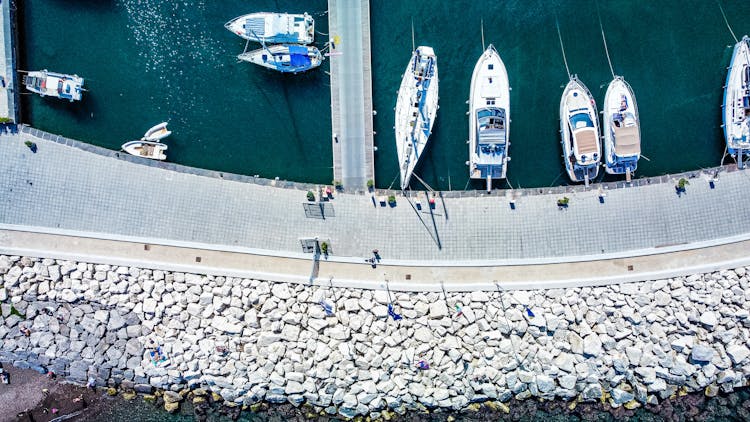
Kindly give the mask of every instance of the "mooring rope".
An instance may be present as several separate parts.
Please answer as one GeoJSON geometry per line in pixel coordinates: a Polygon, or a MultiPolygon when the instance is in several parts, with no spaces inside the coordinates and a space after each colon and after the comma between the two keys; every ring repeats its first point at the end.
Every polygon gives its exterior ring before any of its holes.
{"type": "Polygon", "coordinates": [[[613,79],[615,78],[615,74],[611,60],[608,50],[608,47],[605,35],[603,28],[602,20],[600,15],[598,1],[596,2],[597,14],[598,16],[601,33],[603,40],[606,54],[609,66],[613,79]]]}
{"type": "Polygon", "coordinates": [[[566,56],[564,49],[563,41],[561,35],[559,24],[559,23],[556,18],[556,23],[557,31],[563,57],[566,70],[567,73],[569,78],[571,77],[566,56]]]}
{"type": "Polygon", "coordinates": [[[725,13],[720,1],[718,0],[717,1],[717,3],[719,7],[725,23],[736,43],[739,41],[732,29],[728,21],[725,13]]]}

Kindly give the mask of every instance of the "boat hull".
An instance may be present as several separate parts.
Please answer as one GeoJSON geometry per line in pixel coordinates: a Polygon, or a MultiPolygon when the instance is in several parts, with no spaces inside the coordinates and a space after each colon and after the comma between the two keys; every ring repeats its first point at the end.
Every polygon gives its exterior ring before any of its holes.
{"type": "Polygon", "coordinates": [[[145,158],[162,161],[167,159],[165,153],[168,148],[166,144],[154,142],[150,142],[139,140],[127,142],[122,145],[122,149],[129,154],[140,157],[145,158]]]}
{"type": "Polygon", "coordinates": [[[725,139],[728,154],[735,157],[739,154],[747,154],[750,147],[750,38],[746,36],[735,45],[727,76],[724,93],[722,120],[725,139]]]}
{"type": "Polygon", "coordinates": [[[631,87],[623,78],[618,76],[609,84],[605,96],[603,108],[603,125],[602,123],[604,145],[605,171],[609,174],[633,174],[636,170],[641,151],[640,143],[641,137],[639,115],[634,93],[631,87]]]}
{"type": "Polygon", "coordinates": [[[172,132],[167,129],[167,122],[163,122],[159,124],[154,126],[147,131],[143,136],[142,140],[146,141],[155,142],[170,136],[172,132]]]}
{"type": "Polygon", "coordinates": [[[598,114],[596,104],[589,90],[576,76],[572,76],[563,93],[560,106],[560,123],[561,141],[563,153],[563,161],[570,180],[574,182],[588,182],[598,176],[601,157],[601,147],[598,114]]]}
{"type": "Polygon", "coordinates": [[[275,45],[244,53],[238,55],[238,59],[259,65],[263,67],[285,73],[300,73],[318,67],[323,62],[323,57],[320,51],[314,46],[304,46],[281,44],[283,45],[275,45]]]}
{"type": "Polygon", "coordinates": [[[477,62],[473,72],[471,81],[469,105],[469,176],[473,179],[484,179],[490,181],[494,179],[505,179],[507,171],[508,153],[510,145],[509,135],[510,113],[510,89],[508,75],[505,65],[494,47],[490,45],[477,62]]]}
{"type": "Polygon", "coordinates": [[[76,75],[69,75],[45,70],[28,72],[23,79],[23,83],[29,91],[36,93],[43,97],[48,96],[67,100],[71,102],[76,101],[80,101],[82,98],[84,79],[76,75]]]}
{"type": "Polygon", "coordinates": [[[226,23],[225,28],[239,36],[245,39],[258,42],[264,42],[270,44],[282,44],[286,43],[303,44],[311,44],[314,40],[314,19],[306,13],[302,14],[295,14],[260,12],[240,16],[226,23]]]}
{"type": "Polygon", "coordinates": [[[422,156],[431,134],[438,107],[439,80],[436,58],[432,47],[420,46],[414,51],[405,71],[399,89],[395,112],[395,132],[397,151],[400,173],[400,185],[402,190],[407,188],[415,167],[422,156]]]}

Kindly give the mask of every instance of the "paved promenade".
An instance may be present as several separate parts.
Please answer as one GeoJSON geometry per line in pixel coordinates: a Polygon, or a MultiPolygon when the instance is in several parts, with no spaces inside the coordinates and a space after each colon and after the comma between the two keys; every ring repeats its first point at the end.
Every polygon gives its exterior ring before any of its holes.
{"type": "Polygon", "coordinates": [[[370,50],[369,0],[329,0],[329,31],[332,44],[331,53],[331,103],[334,179],[340,181],[347,190],[365,189],[367,180],[374,179],[373,117],[370,50]]]}
{"type": "MultiPolygon", "coordinates": [[[[430,272],[432,267],[472,267],[477,270],[463,275],[465,281],[508,279],[508,273],[487,273],[495,266],[539,265],[608,260],[629,272],[642,270],[637,266],[628,271],[624,259],[723,245],[739,245],[750,238],[750,202],[741,200],[750,189],[748,171],[722,171],[712,190],[705,175],[696,173],[683,196],[676,196],[673,181],[646,183],[637,188],[609,189],[602,204],[597,189],[569,188],[515,191],[515,210],[510,206],[509,191],[502,196],[475,194],[467,197],[447,193],[431,207],[423,194],[414,200],[399,196],[396,207],[381,206],[375,195],[339,194],[322,205],[305,201],[307,187],[281,188],[252,183],[253,179],[144,160],[54,136],[24,127],[18,135],[0,135],[0,225],[6,229],[30,227],[37,231],[109,239],[132,239],[135,243],[164,244],[199,250],[222,250],[303,260],[303,278],[312,273],[312,255],[304,253],[300,239],[316,237],[329,242],[332,250],[328,262],[347,263],[369,271],[361,277],[383,280],[389,277],[381,267],[406,267],[393,278],[411,279],[410,268],[425,267],[420,281],[451,280],[458,273],[430,272]],[[363,262],[377,248],[383,260],[375,272],[363,262]],[[555,201],[564,195],[570,198],[569,208],[560,211],[555,201]],[[38,152],[33,154],[23,143],[27,140],[38,143],[38,152]]],[[[603,266],[579,266],[563,279],[596,279],[603,266]]],[[[722,252],[721,262],[730,262],[749,255],[737,246],[737,256],[731,256],[732,246],[722,252]]],[[[709,255],[697,254],[678,265],[713,263],[709,255]]],[[[539,267],[534,279],[542,280],[543,271],[558,271],[553,267],[539,267]]],[[[323,264],[317,275],[322,278],[326,270],[323,264]]],[[[335,277],[345,277],[346,270],[335,277]]]]}

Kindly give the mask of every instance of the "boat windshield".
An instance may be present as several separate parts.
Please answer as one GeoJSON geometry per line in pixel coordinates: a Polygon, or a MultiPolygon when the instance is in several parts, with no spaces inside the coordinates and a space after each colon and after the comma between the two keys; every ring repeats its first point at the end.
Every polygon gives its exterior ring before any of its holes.
{"type": "Polygon", "coordinates": [[[570,117],[570,124],[574,130],[575,129],[586,127],[594,127],[593,123],[588,113],[578,113],[570,117]]]}
{"type": "Polygon", "coordinates": [[[498,118],[504,120],[505,114],[505,110],[500,108],[482,108],[477,111],[477,118],[480,124],[485,124],[489,118],[498,118]]]}

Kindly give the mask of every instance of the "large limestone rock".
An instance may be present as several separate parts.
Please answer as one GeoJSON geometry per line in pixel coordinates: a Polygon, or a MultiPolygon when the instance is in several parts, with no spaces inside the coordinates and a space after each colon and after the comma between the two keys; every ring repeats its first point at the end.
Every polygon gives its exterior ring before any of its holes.
{"type": "Polygon", "coordinates": [[[570,331],[567,338],[570,345],[571,351],[573,353],[579,355],[583,354],[584,350],[584,344],[583,340],[576,332],[570,331]]]}
{"type": "Polygon", "coordinates": [[[536,380],[536,384],[539,391],[543,393],[547,393],[551,391],[555,388],[555,383],[553,379],[545,375],[537,375],[536,380]]]}
{"type": "Polygon", "coordinates": [[[239,324],[230,322],[226,317],[220,316],[214,316],[211,323],[211,326],[216,329],[223,332],[233,334],[238,334],[242,332],[242,326],[239,324]]]}
{"type": "Polygon", "coordinates": [[[615,404],[620,405],[627,403],[634,399],[634,394],[630,392],[623,390],[619,388],[615,388],[610,391],[612,399],[615,404]]]}
{"type": "Polygon", "coordinates": [[[693,347],[690,357],[693,362],[709,362],[713,359],[715,352],[713,348],[704,344],[698,344],[693,347]]]}
{"type": "Polygon", "coordinates": [[[602,389],[601,385],[597,383],[598,384],[590,384],[585,387],[582,393],[582,398],[585,400],[599,400],[602,396],[602,389]]]}
{"type": "Polygon", "coordinates": [[[414,339],[422,343],[430,343],[434,338],[432,332],[432,331],[425,327],[421,327],[416,330],[415,331],[414,335],[414,339]]]}
{"type": "Polygon", "coordinates": [[[269,332],[262,332],[259,336],[257,342],[258,347],[267,347],[271,345],[280,341],[281,337],[277,334],[269,332]]]}
{"type": "Polygon", "coordinates": [[[738,365],[742,364],[750,355],[750,350],[746,346],[738,344],[733,344],[726,347],[727,356],[729,356],[733,364],[738,365]]]}
{"type": "Polygon", "coordinates": [[[286,283],[275,283],[271,289],[271,293],[277,298],[282,300],[286,300],[292,298],[292,294],[289,288],[286,283]]]}
{"type": "Polygon", "coordinates": [[[157,305],[157,303],[155,299],[150,297],[143,300],[143,312],[151,314],[155,313],[157,305]]]}
{"type": "Polygon", "coordinates": [[[446,304],[444,300],[439,300],[429,304],[429,317],[432,319],[441,319],[448,316],[448,309],[446,304]]]}
{"type": "Polygon", "coordinates": [[[593,333],[586,336],[583,341],[583,353],[590,356],[597,357],[601,354],[602,350],[602,343],[597,334],[593,333]]]}
{"type": "Polygon", "coordinates": [[[700,323],[707,327],[708,329],[712,328],[718,324],[718,319],[715,313],[710,311],[708,311],[701,314],[700,319],[700,323]]]}

